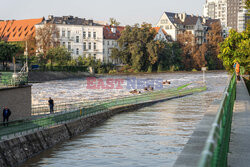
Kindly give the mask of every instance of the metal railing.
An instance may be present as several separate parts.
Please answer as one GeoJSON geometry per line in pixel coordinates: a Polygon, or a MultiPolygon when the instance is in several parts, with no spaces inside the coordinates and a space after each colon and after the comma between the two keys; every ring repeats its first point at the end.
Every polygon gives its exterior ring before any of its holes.
{"type": "Polygon", "coordinates": [[[0,88],[2,88],[15,87],[20,85],[24,85],[28,83],[28,74],[26,73],[21,72],[23,73],[18,72],[20,73],[4,72],[0,72],[0,88]]]}
{"type": "Polygon", "coordinates": [[[217,114],[211,129],[208,137],[203,151],[198,165],[200,167],[227,167],[227,157],[229,149],[229,145],[231,129],[233,111],[234,103],[236,96],[236,74],[234,73],[231,78],[229,83],[225,90],[225,92],[217,114]]]}
{"type": "Polygon", "coordinates": [[[44,113],[46,115],[39,115],[39,114],[44,114],[43,112],[39,112],[33,116],[25,120],[21,120],[12,122],[9,122],[9,126],[7,128],[0,124],[0,139],[6,139],[13,135],[20,135],[46,128],[59,124],[82,118],[83,117],[87,117],[101,112],[105,112],[112,108],[117,107],[123,107],[142,103],[151,102],[164,99],[182,96],[206,90],[206,86],[199,87],[187,89],[187,87],[191,84],[187,84],[173,89],[165,89],[137,95],[113,99],[95,101],[87,102],[81,102],[69,105],[73,108],[68,109],[62,108],[53,114],[44,113]]]}

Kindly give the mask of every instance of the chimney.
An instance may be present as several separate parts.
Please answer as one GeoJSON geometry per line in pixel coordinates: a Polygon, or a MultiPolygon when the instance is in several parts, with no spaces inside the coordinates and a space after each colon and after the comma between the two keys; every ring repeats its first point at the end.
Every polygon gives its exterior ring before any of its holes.
{"type": "Polygon", "coordinates": [[[48,20],[52,20],[53,19],[53,15],[48,15],[48,20]]]}

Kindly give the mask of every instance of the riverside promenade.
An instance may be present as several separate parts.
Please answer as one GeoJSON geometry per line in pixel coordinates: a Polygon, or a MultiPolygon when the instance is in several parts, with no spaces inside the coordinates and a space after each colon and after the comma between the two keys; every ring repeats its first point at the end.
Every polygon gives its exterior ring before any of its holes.
{"type": "Polygon", "coordinates": [[[250,135],[250,97],[247,89],[245,83],[244,85],[243,79],[237,83],[236,92],[236,99],[234,107],[233,119],[232,122],[231,137],[230,141],[228,159],[228,163],[229,167],[249,167],[250,165],[250,141],[249,143],[250,135]]]}

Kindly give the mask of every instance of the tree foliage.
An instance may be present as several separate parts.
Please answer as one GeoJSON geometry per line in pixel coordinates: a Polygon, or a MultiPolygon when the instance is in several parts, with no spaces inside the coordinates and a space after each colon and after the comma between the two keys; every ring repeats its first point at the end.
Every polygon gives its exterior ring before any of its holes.
{"type": "Polygon", "coordinates": [[[248,30],[245,31],[241,33],[236,32],[235,30],[231,29],[229,35],[229,37],[225,39],[225,41],[220,44],[220,52],[219,57],[222,61],[223,59],[223,64],[227,70],[232,72],[234,69],[233,70],[233,65],[237,60],[241,66],[245,67],[246,71],[249,72],[250,68],[250,49],[249,51],[250,45],[250,31],[248,30]]]}
{"type": "Polygon", "coordinates": [[[54,24],[46,23],[48,24],[45,24],[41,27],[37,29],[36,34],[36,40],[38,48],[41,54],[42,52],[43,57],[46,61],[47,57],[47,55],[50,48],[55,47],[59,45],[58,39],[59,35],[59,31],[54,24]]]}
{"type": "Polygon", "coordinates": [[[7,63],[12,61],[13,57],[15,57],[15,56],[19,51],[21,49],[18,45],[10,43],[7,43],[3,41],[0,41],[0,62],[2,62],[3,67],[6,71],[7,69],[7,63]]]}
{"type": "Polygon", "coordinates": [[[113,26],[119,26],[120,25],[120,21],[119,23],[115,18],[110,18],[109,21],[110,21],[110,25],[113,26]]]}
{"type": "Polygon", "coordinates": [[[47,54],[48,59],[50,62],[51,66],[53,66],[53,63],[57,63],[55,64],[61,66],[63,65],[67,65],[68,61],[72,60],[71,59],[71,55],[66,48],[62,47],[56,47],[54,48],[50,48],[48,51],[48,56],[47,54]]]}

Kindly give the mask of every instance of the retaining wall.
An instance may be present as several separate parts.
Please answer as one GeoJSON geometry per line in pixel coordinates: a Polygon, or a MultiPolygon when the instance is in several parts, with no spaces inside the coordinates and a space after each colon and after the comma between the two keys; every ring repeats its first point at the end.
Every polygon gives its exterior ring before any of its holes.
{"type": "Polygon", "coordinates": [[[74,136],[86,131],[86,130],[99,124],[103,122],[112,116],[118,113],[123,112],[133,111],[143,107],[151,105],[160,101],[153,101],[155,102],[150,102],[142,104],[130,105],[131,106],[113,108],[106,112],[79,119],[72,122],[67,123],[55,126],[48,129],[41,130],[31,134],[29,134],[0,142],[0,166],[2,167],[17,166],[24,162],[28,159],[41,152],[59,143],[69,139],[74,136]]]}
{"type": "Polygon", "coordinates": [[[36,71],[32,71],[28,73],[29,81],[30,82],[43,82],[55,80],[69,79],[72,78],[82,78],[87,77],[92,75],[87,72],[50,72],[52,71],[44,72],[36,71]]]}
{"type": "Polygon", "coordinates": [[[29,85],[25,86],[23,86],[12,88],[4,88],[0,89],[0,122],[4,121],[3,120],[2,111],[5,106],[9,108],[10,109],[12,114],[11,115],[9,118],[9,121],[11,121],[19,119],[26,118],[31,116],[31,86],[29,85]]]}

